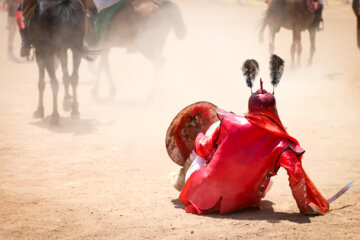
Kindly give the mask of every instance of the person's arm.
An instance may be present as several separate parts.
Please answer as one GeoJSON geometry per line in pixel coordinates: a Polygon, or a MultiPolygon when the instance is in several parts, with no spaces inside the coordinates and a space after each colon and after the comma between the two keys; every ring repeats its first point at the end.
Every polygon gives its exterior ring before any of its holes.
{"type": "Polygon", "coordinates": [[[215,146],[215,140],[216,142],[219,136],[220,126],[217,126],[213,132],[206,135],[202,134],[204,133],[199,133],[196,138],[195,143],[195,150],[196,154],[203,158],[207,159],[208,157],[212,152],[215,146]]]}
{"type": "Polygon", "coordinates": [[[294,197],[301,212],[305,214],[325,214],[329,209],[329,205],[325,198],[321,194],[309,178],[305,172],[303,168],[299,157],[290,149],[290,148],[281,154],[279,161],[279,165],[286,169],[289,177],[289,181],[293,196],[294,197]]]}

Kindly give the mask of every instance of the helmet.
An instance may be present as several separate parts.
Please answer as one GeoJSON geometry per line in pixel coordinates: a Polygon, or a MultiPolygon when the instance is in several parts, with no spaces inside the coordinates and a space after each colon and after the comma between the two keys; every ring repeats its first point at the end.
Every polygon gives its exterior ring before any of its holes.
{"type": "Polygon", "coordinates": [[[255,114],[264,115],[270,118],[279,124],[279,123],[282,125],[280,120],[278,114],[276,106],[276,101],[274,95],[268,92],[264,89],[263,88],[263,83],[261,79],[260,80],[260,89],[251,95],[248,102],[249,114],[255,114]]]}
{"type": "MultiPolygon", "coordinates": [[[[274,90],[272,94],[263,89],[263,83],[260,78],[260,89],[254,93],[250,96],[248,104],[249,110],[249,114],[253,114],[262,115],[272,119],[276,123],[283,127],[279,118],[276,106],[276,101],[274,95],[274,90]]],[[[278,85],[283,72],[284,66],[284,61],[279,57],[273,54],[270,61],[270,68],[271,72],[270,75],[272,84],[274,88],[278,85]]],[[[246,83],[252,90],[253,82],[259,70],[258,63],[254,60],[246,60],[242,68],[243,73],[246,78],[246,83]]]]}

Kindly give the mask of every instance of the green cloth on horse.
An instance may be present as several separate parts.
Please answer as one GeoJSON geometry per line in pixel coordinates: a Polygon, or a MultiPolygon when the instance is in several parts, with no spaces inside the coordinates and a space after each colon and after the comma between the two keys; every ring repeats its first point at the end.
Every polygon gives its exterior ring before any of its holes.
{"type": "Polygon", "coordinates": [[[97,44],[100,45],[102,44],[106,36],[108,25],[109,22],[112,17],[123,5],[127,0],[118,0],[120,1],[111,6],[100,11],[95,18],[94,23],[94,29],[96,36],[97,44]]]}

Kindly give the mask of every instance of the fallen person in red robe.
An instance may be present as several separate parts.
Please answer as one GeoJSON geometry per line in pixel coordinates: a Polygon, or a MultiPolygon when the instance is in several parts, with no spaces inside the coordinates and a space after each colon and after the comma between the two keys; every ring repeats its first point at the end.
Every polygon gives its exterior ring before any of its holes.
{"type": "MultiPolygon", "coordinates": [[[[216,212],[223,214],[252,206],[260,207],[260,203],[265,194],[271,178],[276,175],[281,166],[287,171],[291,190],[300,211],[305,214],[324,214],[330,209],[327,201],[321,194],[306,174],[302,166],[301,160],[305,151],[301,148],[298,141],[288,134],[278,115],[274,95],[263,89],[262,82],[259,90],[252,94],[249,100],[249,112],[244,115],[239,115],[216,108],[217,122],[214,118],[214,110],[211,105],[203,102],[197,103],[190,106],[191,111],[186,110],[184,115],[184,110],[175,118],[168,131],[166,143],[169,155],[181,165],[187,166],[182,169],[177,184],[180,191],[181,187],[180,201],[185,205],[186,212],[201,214],[216,212]],[[193,131],[197,132],[196,138],[192,141],[194,152],[190,153],[191,147],[186,146],[187,140],[194,138],[193,131]],[[198,125],[211,127],[205,136],[198,125]],[[180,185],[185,173],[187,178],[185,186],[180,185]],[[184,128],[181,121],[191,125],[184,128]],[[178,150],[174,150],[175,145],[180,146],[178,150]],[[195,123],[200,119],[201,123],[195,123]]],[[[282,59],[273,55],[270,63],[272,83],[275,88],[279,82],[284,68],[284,63],[282,59]]],[[[258,71],[258,63],[254,60],[249,60],[244,63],[243,70],[247,80],[247,84],[251,88],[258,71]]]]}

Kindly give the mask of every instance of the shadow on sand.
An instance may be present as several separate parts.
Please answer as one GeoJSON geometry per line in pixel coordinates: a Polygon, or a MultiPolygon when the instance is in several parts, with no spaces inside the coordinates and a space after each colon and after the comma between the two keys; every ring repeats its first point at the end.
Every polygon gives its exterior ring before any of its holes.
{"type": "Polygon", "coordinates": [[[31,122],[28,123],[31,124],[31,125],[46,129],[50,131],[55,133],[66,134],[83,135],[87,135],[92,133],[97,130],[97,129],[100,124],[98,121],[91,119],[74,119],[70,117],[60,117],[60,125],[58,126],[52,126],[50,123],[51,115],[50,115],[45,118],[41,120],[35,120],[31,122]]]}
{"type": "MultiPolygon", "coordinates": [[[[221,215],[217,213],[203,215],[201,216],[206,217],[220,219],[231,219],[235,220],[256,221],[266,221],[270,223],[279,223],[282,221],[287,221],[297,223],[299,224],[310,223],[313,216],[309,216],[298,213],[275,212],[272,206],[274,203],[267,200],[260,201],[264,210],[260,210],[257,208],[249,208],[245,209],[235,212],[229,214],[221,215]]],[[[170,201],[174,204],[175,209],[176,208],[186,209],[180,201],[179,199],[174,199],[170,201]]]]}

